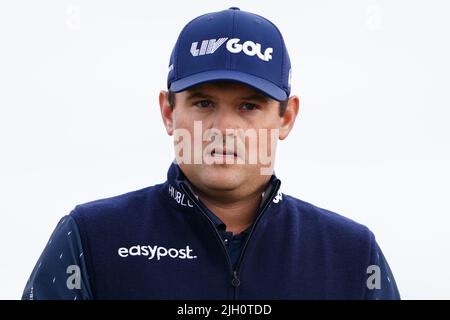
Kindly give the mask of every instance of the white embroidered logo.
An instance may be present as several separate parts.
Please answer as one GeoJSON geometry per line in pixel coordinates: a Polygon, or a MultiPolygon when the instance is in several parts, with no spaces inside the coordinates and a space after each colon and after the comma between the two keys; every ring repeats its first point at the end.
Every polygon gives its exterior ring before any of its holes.
{"type": "Polygon", "coordinates": [[[197,56],[201,55],[210,54],[214,53],[228,38],[218,38],[220,39],[216,39],[204,40],[202,41],[200,49],[198,49],[198,42],[193,42],[191,46],[191,50],[190,51],[193,56],[197,56]]]}
{"type": "Polygon", "coordinates": [[[279,189],[277,194],[273,199],[273,203],[280,203],[278,202],[282,201],[282,193],[279,189]]]}
{"type": "Polygon", "coordinates": [[[190,51],[193,57],[212,54],[222,45],[227,41],[226,47],[229,52],[234,53],[238,53],[243,52],[249,56],[256,56],[260,59],[267,62],[272,59],[273,48],[269,47],[262,51],[262,47],[260,43],[256,43],[249,40],[242,43],[240,43],[241,39],[237,38],[232,38],[228,40],[228,38],[221,38],[217,39],[202,40],[201,44],[199,49],[198,47],[198,42],[192,42],[190,51]]]}
{"type": "Polygon", "coordinates": [[[184,193],[183,193],[179,191],[171,185],[169,184],[168,190],[169,196],[175,200],[178,204],[182,206],[193,207],[193,205],[187,198],[184,193]]]}
{"type": "Polygon", "coordinates": [[[172,248],[166,248],[161,246],[155,245],[136,245],[129,248],[124,247],[118,248],[118,255],[123,258],[130,256],[146,256],[150,260],[155,258],[159,261],[163,257],[169,257],[173,259],[195,259],[198,257],[195,255],[190,255],[194,252],[188,245],[184,248],[180,249],[172,248]]]}

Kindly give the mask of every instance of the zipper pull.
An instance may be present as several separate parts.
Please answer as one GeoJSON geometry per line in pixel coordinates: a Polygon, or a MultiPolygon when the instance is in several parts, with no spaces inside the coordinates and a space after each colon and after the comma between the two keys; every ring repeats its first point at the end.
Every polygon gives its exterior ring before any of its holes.
{"type": "Polygon", "coordinates": [[[240,285],[240,279],[238,278],[237,271],[234,271],[233,273],[233,277],[232,282],[231,282],[233,287],[239,287],[240,285]]]}

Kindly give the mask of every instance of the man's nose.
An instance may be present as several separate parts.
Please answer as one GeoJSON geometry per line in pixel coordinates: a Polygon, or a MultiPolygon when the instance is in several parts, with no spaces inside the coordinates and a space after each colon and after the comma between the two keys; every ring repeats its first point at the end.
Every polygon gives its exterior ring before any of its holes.
{"type": "Polygon", "coordinates": [[[212,124],[212,128],[219,130],[222,134],[226,134],[227,129],[237,129],[241,128],[241,120],[238,114],[238,112],[229,106],[225,106],[217,109],[214,115],[213,123],[212,124]]]}

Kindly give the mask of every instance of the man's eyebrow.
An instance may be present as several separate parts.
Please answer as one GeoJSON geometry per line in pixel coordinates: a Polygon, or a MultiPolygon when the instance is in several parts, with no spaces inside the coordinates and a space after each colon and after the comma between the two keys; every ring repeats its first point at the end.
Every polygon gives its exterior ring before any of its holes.
{"type": "Polygon", "coordinates": [[[191,100],[194,99],[213,99],[213,97],[199,91],[193,91],[188,93],[187,99],[191,100]]]}
{"type": "MultiPolygon", "coordinates": [[[[266,103],[268,102],[270,98],[263,94],[255,93],[247,96],[239,97],[238,99],[242,101],[257,101],[262,103],[266,103]]],[[[212,96],[207,94],[200,91],[193,91],[188,93],[187,98],[188,100],[199,99],[205,99],[212,100],[215,98],[212,96]]]]}
{"type": "Polygon", "coordinates": [[[248,100],[255,101],[264,102],[264,103],[269,101],[269,97],[266,96],[262,94],[254,93],[256,94],[248,95],[250,96],[241,97],[240,100],[248,100]]]}

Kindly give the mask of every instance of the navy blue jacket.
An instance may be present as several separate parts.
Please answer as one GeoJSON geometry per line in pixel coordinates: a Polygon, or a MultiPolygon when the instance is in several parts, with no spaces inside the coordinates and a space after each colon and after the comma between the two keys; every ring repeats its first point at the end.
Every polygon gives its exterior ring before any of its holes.
{"type": "Polygon", "coordinates": [[[171,164],[166,182],[129,193],[76,206],[72,212],[60,221],[36,265],[24,290],[22,299],[400,299],[399,294],[390,269],[371,231],[366,227],[337,214],[284,194],[280,190],[280,180],[273,175],[263,195],[258,215],[251,228],[245,231],[242,243],[230,252],[217,218],[198,200],[185,176],[176,164],[171,164]]]}

